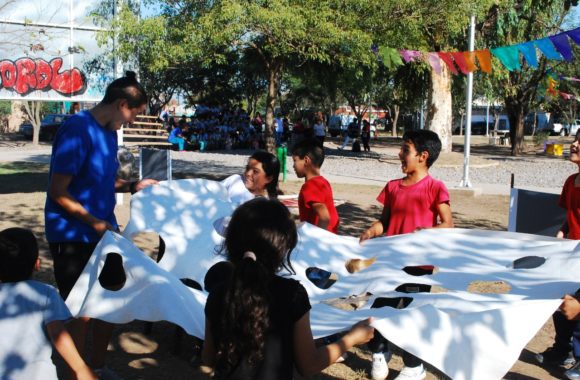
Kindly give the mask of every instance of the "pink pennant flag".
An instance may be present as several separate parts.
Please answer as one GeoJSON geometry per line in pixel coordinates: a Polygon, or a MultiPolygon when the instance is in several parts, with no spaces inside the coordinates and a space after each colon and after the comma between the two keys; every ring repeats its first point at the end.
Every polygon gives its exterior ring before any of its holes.
{"type": "Polygon", "coordinates": [[[468,69],[465,57],[462,52],[453,52],[451,53],[457,65],[462,73],[466,75],[470,72],[468,69]]]}
{"type": "Polygon", "coordinates": [[[411,62],[421,58],[421,52],[413,50],[400,50],[399,52],[405,63],[411,62]]]}
{"type": "Polygon", "coordinates": [[[560,91],[559,92],[560,96],[564,99],[566,100],[570,100],[575,98],[574,95],[565,93],[560,91]]]}
{"type": "Polygon", "coordinates": [[[441,64],[441,59],[440,59],[438,54],[433,52],[428,52],[425,57],[427,62],[429,63],[432,68],[433,71],[439,75],[441,74],[441,69],[442,71],[441,64]]]}
{"type": "Polygon", "coordinates": [[[458,73],[457,69],[455,67],[451,53],[445,52],[437,52],[437,54],[445,63],[451,72],[455,75],[459,74],[458,73]]]}

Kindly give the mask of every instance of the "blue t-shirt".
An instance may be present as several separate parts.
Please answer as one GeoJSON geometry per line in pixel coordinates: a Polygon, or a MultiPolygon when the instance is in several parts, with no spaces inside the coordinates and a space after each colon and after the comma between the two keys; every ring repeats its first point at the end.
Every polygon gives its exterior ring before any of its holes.
{"type": "Polygon", "coordinates": [[[174,127],[170,133],[169,138],[170,139],[174,139],[180,137],[179,135],[182,135],[182,130],[178,127],[174,127]]]}
{"type": "MultiPolygon", "coordinates": [[[[117,158],[117,131],[109,130],[99,124],[89,111],[83,111],[69,118],[58,131],[53,144],[49,176],[54,173],[58,173],[72,176],[72,180],[68,188],[69,193],[91,214],[97,218],[109,222],[114,228],[118,227],[114,213],[115,201],[115,185],[116,175],[119,164],[117,158]]],[[[92,227],[82,222],[68,213],[47,196],[45,208],[45,226],[47,239],[50,243],[67,242],[98,242],[100,238],[92,227]]]]}

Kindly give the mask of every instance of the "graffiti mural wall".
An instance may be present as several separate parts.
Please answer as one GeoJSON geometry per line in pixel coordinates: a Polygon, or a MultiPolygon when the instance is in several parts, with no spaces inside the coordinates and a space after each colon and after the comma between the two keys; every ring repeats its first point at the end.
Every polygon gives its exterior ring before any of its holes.
{"type": "Polygon", "coordinates": [[[99,8],[102,12],[101,0],[0,0],[0,89],[0,99],[19,100],[84,101],[97,101],[102,98],[106,85],[116,77],[110,46],[99,47],[96,40],[96,33],[103,28],[96,24],[91,12],[99,8]]]}

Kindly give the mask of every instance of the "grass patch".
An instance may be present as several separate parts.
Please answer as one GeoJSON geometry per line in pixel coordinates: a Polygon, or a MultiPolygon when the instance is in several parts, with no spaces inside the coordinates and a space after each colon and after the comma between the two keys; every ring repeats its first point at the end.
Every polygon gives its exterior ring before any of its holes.
{"type": "Polygon", "coordinates": [[[0,163],[0,175],[18,174],[25,173],[47,173],[49,169],[49,165],[44,163],[26,162],[8,162],[4,163],[0,163]]]}

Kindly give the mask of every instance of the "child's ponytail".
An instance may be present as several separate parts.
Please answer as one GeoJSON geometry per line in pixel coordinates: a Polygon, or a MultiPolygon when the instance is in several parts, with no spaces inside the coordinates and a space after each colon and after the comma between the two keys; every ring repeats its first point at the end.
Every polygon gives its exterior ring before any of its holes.
{"type": "Polygon", "coordinates": [[[227,361],[228,366],[234,365],[241,360],[243,354],[250,365],[257,363],[263,358],[266,335],[269,329],[269,313],[270,295],[267,287],[273,275],[257,259],[253,252],[247,251],[240,262],[236,266],[226,296],[226,305],[224,321],[229,321],[222,325],[224,340],[224,345],[222,349],[223,359],[227,361]]]}

